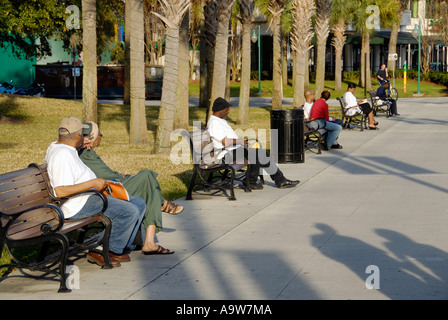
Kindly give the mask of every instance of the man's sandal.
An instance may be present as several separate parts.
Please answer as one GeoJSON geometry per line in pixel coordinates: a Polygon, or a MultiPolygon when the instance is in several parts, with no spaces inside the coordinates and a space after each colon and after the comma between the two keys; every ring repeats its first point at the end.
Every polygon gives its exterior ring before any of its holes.
{"type": "Polygon", "coordinates": [[[168,200],[165,200],[165,202],[163,206],[162,207],[162,211],[170,214],[175,215],[181,213],[184,209],[184,207],[180,205],[178,205],[168,200]]]}

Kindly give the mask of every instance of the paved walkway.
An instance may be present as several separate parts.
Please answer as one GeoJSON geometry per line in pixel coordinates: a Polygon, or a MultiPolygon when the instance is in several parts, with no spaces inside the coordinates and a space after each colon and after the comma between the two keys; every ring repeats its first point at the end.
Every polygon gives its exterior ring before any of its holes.
{"type": "Polygon", "coordinates": [[[48,277],[38,281],[25,277],[18,270],[0,283],[0,299],[131,299],[172,300],[257,299],[264,300],[315,299],[448,299],[448,234],[445,229],[448,224],[448,98],[429,98],[425,99],[400,99],[398,105],[401,117],[386,118],[378,115],[380,131],[343,130],[340,139],[343,149],[329,151],[319,155],[307,151],[305,164],[280,164],[287,178],[302,180],[297,188],[277,190],[267,176],[265,189],[246,194],[241,188],[236,191],[237,201],[229,201],[222,196],[193,196],[193,201],[178,200],[187,208],[178,216],[164,215],[165,230],[158,235],[160,244],[177,252],[169,256],[145,256],[133,251],[131,262],[110,270],[102,270],[82,258],[74,261],[80,272],[80,287],[67,294],[57,294],[58,282],[48,277]]]}

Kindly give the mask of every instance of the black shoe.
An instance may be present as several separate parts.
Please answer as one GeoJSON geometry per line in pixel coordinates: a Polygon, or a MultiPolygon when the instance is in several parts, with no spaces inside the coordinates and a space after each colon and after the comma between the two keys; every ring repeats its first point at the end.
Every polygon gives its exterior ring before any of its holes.
{"type": "Polygon", "coordinates": [[[400,114],[396,113],[397,114],[393,114],[393,116],[400,116],[400,114]]]}
{"type": "Polygon", "coordinates": [[[300,182],[301,181],[297,180],[292,181],[285,178],[280,181],[281,182],[276,182],[277,189],[278,188],[288,188],[293,187],[300,183],[300,182]]]}
{"type": "Polygon", "coordinates": [[[338,144],[335,144],[331,146],[331,149],[342,149],[343,148],[342,145],[338,144]]]}
{"type": "Polygon", "coordinates": [[[253,190],[259,190],[263,189],[263,184],[262,184],[258,182],[256,183],[250,183],[250,189],[253,190]]]}

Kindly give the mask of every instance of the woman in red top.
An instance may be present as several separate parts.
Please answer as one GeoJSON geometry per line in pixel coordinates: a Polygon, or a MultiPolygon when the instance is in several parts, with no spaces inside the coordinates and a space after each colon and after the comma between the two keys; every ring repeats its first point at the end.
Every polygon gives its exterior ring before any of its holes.
{"type": "Polygon", "coordinates": [[[315,120],[318,124],[320,129],[322,128],[327,130],[326,146],[325,144],[324,147],[325,150],[332,149],[342,149],[342,146],[337,142],[339,134],[342,130],[342,126],[330,119],[329,114],[328,105],[326,101],[330,98],[330,92],[326,90],[321,93],[321,98],[315,101],[311,110],[309,117],[310,120],[315,120]]]}

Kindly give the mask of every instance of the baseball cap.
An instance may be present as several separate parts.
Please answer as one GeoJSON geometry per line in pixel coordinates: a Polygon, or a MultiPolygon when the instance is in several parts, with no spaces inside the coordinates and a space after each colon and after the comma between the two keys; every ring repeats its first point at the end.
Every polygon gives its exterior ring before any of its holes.
{"type": "Polygon", "coordinates": [[[67,135],[81,131],[82,129],[87,127],[78,118],[74,117],[70,117],[62,119],[59,125],[59,134],[66,135],[67,135]]]}
{"type": "Polygon", "coordinates": [[[83,129],[83,135],[86,136],[90,136],[90,140],[93,141],[95,141],[98,136],[101,135],[98,125],[94,122],[93,122],[82,123],[88,127],[83,129]]]}

